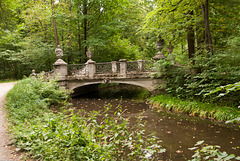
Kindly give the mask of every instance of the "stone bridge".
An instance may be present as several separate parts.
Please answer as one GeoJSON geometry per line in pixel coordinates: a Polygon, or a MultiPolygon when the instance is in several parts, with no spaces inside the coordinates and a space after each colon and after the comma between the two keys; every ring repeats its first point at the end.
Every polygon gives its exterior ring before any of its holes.
{"type": "Polygon", "coordinates": [[[165,83],[164,79],[158,79],[151,77],[154,73],[153,68],[154,61],[145,60],[129,61],[125,59],[120,59],[119,61],[115,61],[103,63],[97,63],[91,59],[91,51],[86,52],[89,59],[85,64],[75,64],[69,65],[61,59],[63,52],[58,46],[55,51],[58,59],[53,65],[55,69],[49,73],[51,78],[57,78],[59,84],[63,87],[74,91],[74,95],[82,94],[88,92],[97,88],[97,85],[104,83],[113,83],[128,84],[142,87],[152,92],[160,85],[163,90],[166,83],[165,83]]]}

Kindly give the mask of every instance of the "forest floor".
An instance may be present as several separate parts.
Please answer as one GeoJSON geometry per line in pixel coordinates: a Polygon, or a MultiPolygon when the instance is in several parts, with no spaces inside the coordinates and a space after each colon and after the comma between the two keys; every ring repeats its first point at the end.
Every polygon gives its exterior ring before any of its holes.
{"type": "Polygon", "coordinates": [[[5,100],[5,96],[10,89],[12,89],[15,83],[13,82],[11,83],[0,83],[0,161],[17,161],[21,160],[21,156],[17,154],[16,153],[13,147],[9,146],[10,138],[10,137],[7,132],[7,125],[6,114],[6,110],[5,112],[3,108],[4,106],[5,100]]]}

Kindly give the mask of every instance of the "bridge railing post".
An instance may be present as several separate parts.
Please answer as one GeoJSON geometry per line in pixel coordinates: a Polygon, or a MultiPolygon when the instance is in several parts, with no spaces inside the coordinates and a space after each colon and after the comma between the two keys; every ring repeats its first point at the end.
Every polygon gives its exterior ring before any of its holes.
{"type": "Polygon", "coordinates": [[[63,52],[59,45],[58,45],[56,49],[55,50],[56,55],[58,59],[57,60],[54,64],[53,63],[54,69],[52,73],[51,72],[51,77],[55,78],[56,76],[58,79],[59,80],[65,80],[68,73],[67,69],[68,64],[61,59],[62,55],[63,57],[63,52]]]}
{"type": "Polygon", "coordinates": [[[66,63],[62,60],[61,59],[57,61],[53,64],[54,68],[54,74],[53,72],[54,77],[57,77],[59,81],[60,80],[65,80],[68,73],[67,72],[67,63],[66,63]]]}
{"type": "Polygon", "coordinates": [[[113,74],[117,73],[117,62],[115,61],[110,62],[112,63],[112,72],[113,74]]]}
{"type": "Polygon", "coordinates": [[[143,60],[137,60],[138,64],[138,72],[142,72],[143,70],[143,60]]]}
{"type": "Polygon", "coordinates": [[[127,60],[125,59],[121,59],[119,60],[120,64],[120,76],[126,77],[127,73],[127,60]]]}
{"type": "Polygon", "coordinates": [[[96,62],[91,60],[90,58],[86,63],[88,71],[88,73],[87,73],[89,77],[89,78],[93,79],[96,72],[96,62]]]}

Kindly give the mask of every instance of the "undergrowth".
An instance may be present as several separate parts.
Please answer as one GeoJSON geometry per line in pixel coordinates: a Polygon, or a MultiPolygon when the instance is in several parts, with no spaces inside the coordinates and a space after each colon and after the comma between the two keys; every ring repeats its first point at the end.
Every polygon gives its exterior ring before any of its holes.
{"type": "Polygon", "coordinates": [[[159,139],[150,134],[145,134],[144,125],[139,118],[137,120],[137,124],[131,130],[128,126],[128,118],[123,118],[121,108],[111,117],[107,113],[110,107],[106,107],[105,113],[100,115],[99,113],[95,112],[85,115],[86,112],[82,111],[76,113],[76,111],[64,107],[68,98],[68,92],[59,88],[57,82],[53,80],[46,80],[42,77],[39,78],[26,78],[16,84],[12,90],[7,95],[7,106],[10,124],[10,130],[15,144],[18,150],[27,152],[31,158],[34,158],[38,160],[84,160],[152,160],[159,156],[159,154],[165,152],[165,149],[161,147],[159,139]],[[63,106],[62,110],[55,114],[50,109],[51,106],[63,106]]]}
{"type": "Polygon", "coordinates": [[[152,105],[153,104],[154,107],[164,109],[170,111],[180,112],[185,113],[190,115],[199,116],[201,117],[215,119],[219,121],[225,121],[234,119],[240,117],[240,110],[237,108],[224,106],[220,106],[216,104],[212,103],[205,103],[197,101],[195,101],[185,100],[170,96],[166,95],[160,95],[153,97],[150,101],[152,105]]]}

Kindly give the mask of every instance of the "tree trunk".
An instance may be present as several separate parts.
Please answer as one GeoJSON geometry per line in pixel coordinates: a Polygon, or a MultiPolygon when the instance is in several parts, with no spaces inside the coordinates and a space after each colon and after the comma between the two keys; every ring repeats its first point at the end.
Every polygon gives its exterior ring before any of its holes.
{"type": "MultiPolygon", "coordinates": [[[[84,19],[83,23],[84,35],[84,40],[86,44],[87,38],[87,17],[86,19],[87,13],[87,1],[86,0],[84,1],[83,10],[84,19]]],[[[84,52],[86,55],[87,50],[87,46],[85,45],[84,52]]]]}
{"type": "Polygon", "coordinates": [[[188,53],[189,59],[190,59],[194,58],[195,48],[195,44],[194,31],[191,27],[190,29],[189,27],[187,36],[188,48],[188,53]]]}
{"type": "MultiPolygon", "coordinates": [[[[195,48],[195,38],[193,26],[192,25],[188,27],[187,37],[188,47],[188,53],[189,59],[190,59],[194,58],[195,48]]],[[[190,15],[193,15],[193,11],[192,12],[191,10],[190,15]]]]}
{"type": "MultiPolygon", "coordinates": [[[[67,39],[69,39],[69,43],[68,46],[71,47],[72,45],[70,35],[71,37],[71,21],[69,21],[69,32],[68,30],[69,33],[67,39]]],[[[72,63],[72,53],[71,55],[69,51],[68,55],[68,59],[66,60],[68,60],[68,64],[72,63]]],[[[72,8],[72,4],[71,0],[68,1],[69,5],[69,10],[71,16],[72,8]]]]}
{"type": "Polygon", "coordinates": [[[53,23],[54,35],[56,47],[59,45],[58,37],[57,30],[56,21],[54,17],[55,12],[54,9],[54,2],[55,4],[54,0],[51,0],[52,11],[53,19],[53,23]]]}
{"type": "Polygon", "coordinates": [[[79,52],[81,52],[81,28],[80,23],[79,21],[78,28],[78,44],[79,52]]]}
{"type": "Polygon", "coordinates": [[[210,51],[213,55],[213,50],[212,39],[210,30],[209,17],[209,0],[205,0],[205,4],[203,4],[201,5],[204,19],[205,33],[205,40],[206,48],[209,54],[210,51]]]}

